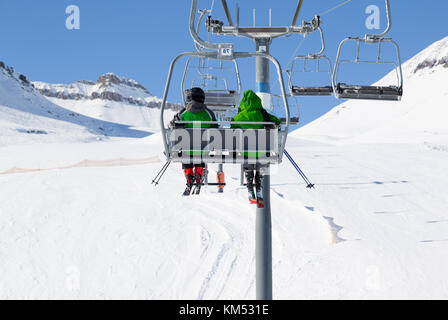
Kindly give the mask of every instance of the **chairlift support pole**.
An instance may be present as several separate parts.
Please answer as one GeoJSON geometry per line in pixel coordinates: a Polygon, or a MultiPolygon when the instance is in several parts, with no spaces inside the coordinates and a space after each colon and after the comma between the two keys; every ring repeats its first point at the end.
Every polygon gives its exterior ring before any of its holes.
{"type": "MultiPolygon", "coordinates": [[[[262,188],[263,192],[264,208],[257,208],[256,213],[256,296],[257,300],[273,300],[272,283],[272,227],[270,189],[270,166],[268,165],[262,168],[262,188]]],[[[270,93],[270,61],[262,57],[256,57],[256,81],[257,91],[261,96],[264,103],[264,107],[267,107],[266,100],[270,93]]],[[[256,38],[255,40],[257,53],[269,54],[271,38],[256,38]]]]}

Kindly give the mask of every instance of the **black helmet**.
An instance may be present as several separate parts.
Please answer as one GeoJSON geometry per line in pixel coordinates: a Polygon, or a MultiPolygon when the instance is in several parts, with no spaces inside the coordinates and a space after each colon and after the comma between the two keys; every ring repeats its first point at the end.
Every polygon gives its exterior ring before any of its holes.
{"type": "Polygon", "coordinates": [[[195,101],[200,103],[204,103],[205,101],[205,94],[203,90],[200,88],[196,87],[189,90],[188,91],[186,99],[187,99],[187,102],[195,101]]]}

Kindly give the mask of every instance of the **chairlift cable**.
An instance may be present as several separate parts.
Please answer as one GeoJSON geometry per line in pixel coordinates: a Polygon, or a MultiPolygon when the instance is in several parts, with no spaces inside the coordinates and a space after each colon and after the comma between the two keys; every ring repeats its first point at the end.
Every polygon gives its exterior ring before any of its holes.
{"type": "Polygon", "coordinates": [[[212,3],[210,11],[210,15],[212,15],[214,7],[215,1],[216,0],[212,0],[212,3]]]}
{"type": "Polygon", "coordinates": [[[328,10],[320,14],[319,15],[319,16],[323,16],[328,14],[336,10],[341,7],[346,5],[351,2],[353,1],[351,0],[347,0],[343,2],[328,10]]]}
{"type": "MultiPolygon", "coordinates": [[[[296,56],[298,52],[302,46],[306,38],[306,34],[304,34],[302,39],[299,43],[286,66],[289,67],[289,66],[292,62],[296,56]]],[[[278,84],[277,81],[272,88],[272,90],[275,89],[278,84]]]]}

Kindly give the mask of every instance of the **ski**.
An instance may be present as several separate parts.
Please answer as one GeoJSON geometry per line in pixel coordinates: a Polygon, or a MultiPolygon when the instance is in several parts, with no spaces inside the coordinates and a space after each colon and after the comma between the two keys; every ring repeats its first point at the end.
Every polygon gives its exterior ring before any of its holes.
{"type": "Polygon", "coordinates": [[[184,197],[190,196],[192,191],[192,186],[188,185],[185,190],[183,194],[184,197]]]}
{"type": "Polygon", "coordinates": [[[192,192],[195,195],[200,195],[202,185],[203,185],[205,178],[206,177],[200,176],[199,176],[195,178],[196,182],[194,185],[195,186],[192,192]]]}
{"type": "Polygon", "coordinates": [[[250,205],[251,204],[257,204],[257,199],[254,191],[252,190],[248,190],[248,196],[250,205]]]}
{"type": "Polygon", "coordinates": [[[193,193],[195,195],[200,195],[201,189],[201,185],[198,185],[194,188],[193,193]]]}

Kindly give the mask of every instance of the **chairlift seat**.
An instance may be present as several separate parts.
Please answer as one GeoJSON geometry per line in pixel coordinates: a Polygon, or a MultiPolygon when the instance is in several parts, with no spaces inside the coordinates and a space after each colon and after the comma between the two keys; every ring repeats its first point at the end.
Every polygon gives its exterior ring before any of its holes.
{"type": "Polygon", "coordinates": [[[329,96],[333,95],[333,87],[331,86],[319,87],[304,87],[292,86],[291,91],[291,95],[296,96],[329,96]]]}
{"type": "Polygon", "coordinates": [[[395,86],[369,86],[349,85],[341,83],[336,86],[336,94],[339,99],[349,99],[372,100],[395,101],[400,101],[402,97],[403,92],[402,88],[395,86]]]}

